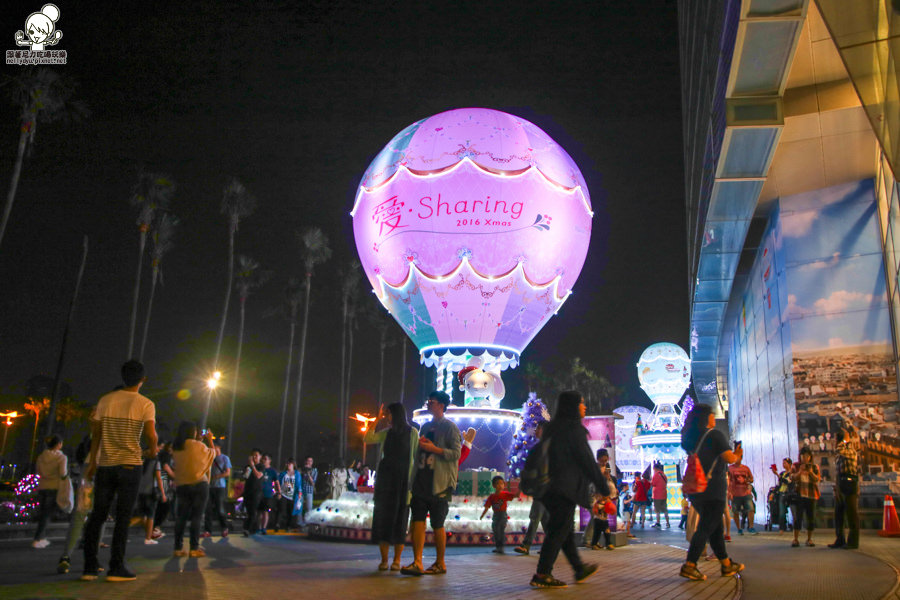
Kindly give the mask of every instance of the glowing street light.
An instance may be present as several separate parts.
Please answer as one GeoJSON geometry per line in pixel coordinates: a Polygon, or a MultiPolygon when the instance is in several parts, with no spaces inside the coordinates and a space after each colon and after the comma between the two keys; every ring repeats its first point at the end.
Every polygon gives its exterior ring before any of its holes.
{"type": "MultiPolygon", "coordinates": [[[[357,421],[361,423],[360,430],[364,437],[369,427],[370,423],[377,421],[377,417],[369,417],[360,413],[356,413],[354,417],[349,417],[349,419],[357,421]]],[[[364,440],[363,443],[363,456],[362,461],[364,465],[366,462],[366,445],[364,440]]]]}
{"type": "Polygon", "coordinates": [[[212,374],[212,376],[206,381],[207,388],[210,390],[214,390],[218,385],[222,377],[221,372],[217,371],[212,374]]]}
{"type": "Polygon", "coordinates": [[[4,432],[2,446],[0,446],[0,456],[5,456],[5,447],[8,433],[9,429],[13,424],[13,419],[18,418],[25,415],[19,415],[16,410],[8,413],[0,413],[0,417],[5,418],[4,424],[6,425],[4,432]]]}

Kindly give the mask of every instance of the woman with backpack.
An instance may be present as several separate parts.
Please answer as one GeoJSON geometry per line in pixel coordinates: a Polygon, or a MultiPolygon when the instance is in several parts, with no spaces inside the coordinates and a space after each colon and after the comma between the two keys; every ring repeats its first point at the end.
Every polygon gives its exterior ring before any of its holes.
{"type": "Polygon", "coordinates": [[[582,395],[576,391],[567,391],[560,394],[555,415],[545,428],[541,444],[548,444],[547,450],[549,481],[548,488],[540,499],[548,512],[548,527],[542,547],[536,573],[529,584],[533,587],[544,588],[558,588],[567,587],[565,583],[552,576],[552,570],[561,549],[574,570],[576,582],[584,581],[597,571],[597,565],[582,563],[573,536],[575,509],[577,505],[588,507],[592,505],[590,483],[594,484],[596,493],[606,497],[611,493],[609,482],[598,465],[588,443],[588,432],[582,424],[586,409],[582,395]]]}
{"type": "MultiPolygon", "coordinates": [[[[687,417],[683,426],[681,446],[690,455],[695,455],[699,462],[699,466],[706,483],[705,489],[691,492],[688,498],[700,517],[691,540],[685,563],[681,567],[680,576],[697,581],[705,580],[706,576],[696,567],[707,541],[720,562],[722,576],[732,576],[744,569],[744,565],[733,561],[728,557],[724,536],[723,516],[726,505],[727,484],[726,477],[726,465],[735,463],[743,457],[743,451],[740,445],[733,451],[724,433],[715,429],[715,417],[711,406],[697,403],[687,417]]],[[[692,461],[690,456],[685,479],[690,475],[692,461]]]]}

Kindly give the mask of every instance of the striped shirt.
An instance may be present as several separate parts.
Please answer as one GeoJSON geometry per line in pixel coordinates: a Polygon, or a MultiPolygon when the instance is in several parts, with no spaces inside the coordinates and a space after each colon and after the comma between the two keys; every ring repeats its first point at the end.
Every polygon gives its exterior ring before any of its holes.
{"type": "Polygon", "coordinates": [[[141,466],[143,462],[140,444],[144,422],[155,421],[155,407],[152,401],[137,392],[118,390],[102,396],[90,419],[101,424],[101,436],[99,466],[103,467],[123,465],[141,466]]]}

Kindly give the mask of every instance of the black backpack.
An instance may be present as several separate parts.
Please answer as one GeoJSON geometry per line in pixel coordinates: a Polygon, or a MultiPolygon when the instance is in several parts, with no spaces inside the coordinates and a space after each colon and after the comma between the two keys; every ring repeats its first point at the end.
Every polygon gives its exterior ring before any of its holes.
{"type": "Polygon", "coordinates": [[[549,438],[538,442],[528,453],[520,479],[519,488],[523,493],[539,500],[548,492],[550,485],[549,460],[549,448],[550,442],[549,438]]]}

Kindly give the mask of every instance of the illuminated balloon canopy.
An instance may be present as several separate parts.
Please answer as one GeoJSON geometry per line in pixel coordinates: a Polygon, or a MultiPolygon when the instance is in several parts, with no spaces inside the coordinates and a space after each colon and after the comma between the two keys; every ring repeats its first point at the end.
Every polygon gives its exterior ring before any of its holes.
{"type": "Polygon", "coordinates": [[[457,372],[472,355],[484,357],[487,369],[515,367],[524,348],[564,302],[583,266],[590,238],[592,213],[587,187],[576,164],[563,149],[533,123],[503,112],[480,107],[447,111],[416,122],[397,134],[371,163],[360,184],[352,213],[354,234],[362,265],[378,298],[416,344],[426,365],[457,372]]]}
{"type": "Polygon", "coordinates": [[[676,344],[668,343],[658,343],[650,346],[643,352],[637,364],[639,381],[643,390],[656,405],[663,404],[676,404],[690,384],[691,368],[690,359],[685,351],[676,344]]]}

